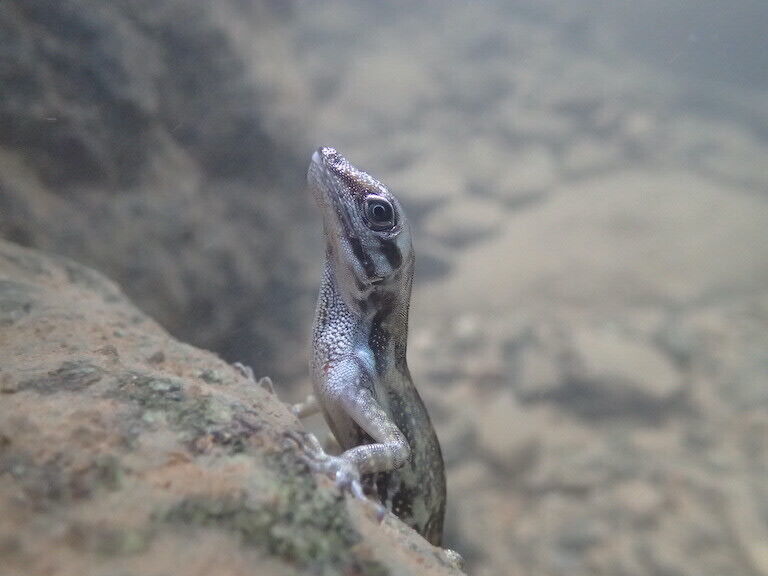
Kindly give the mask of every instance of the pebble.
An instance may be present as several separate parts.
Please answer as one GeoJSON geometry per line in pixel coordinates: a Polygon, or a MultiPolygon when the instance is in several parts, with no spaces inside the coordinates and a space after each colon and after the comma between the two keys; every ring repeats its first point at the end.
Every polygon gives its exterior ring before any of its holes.
{"type": "Polygon", "coordinates": [[[531,466],[536,457],[539,445],[538,434],[543,424],[534,414],[521,408],[509,391],[502,391],[491,397],[478,412],[475,422],[478,446],[496,465],[501,467],[509,473],[519,473],[531,466]]]}
{"type": "Polygon", "coordinates": [[[637,400],[644,400],[656,404],[665,402],[682,391],[683,380],[669,359],[649,342],[631,339],[617,330],[588,328],[584,327],[573,332],[572,348],[571,377],[579,380],[596,396],[609,395],[622,406],[631,411],[637,400]]]}
{"type": "Polygon", "coordinates": [[[621,509],[625,510],[635,519],[642,522],[651,520],[657,515],[664,503],[664,499],[657,489],[646,481],[636,479],[632,479],[627,482],[619,485],[613,490],[612,497],[616,499],[618,505],[621,509]]]}

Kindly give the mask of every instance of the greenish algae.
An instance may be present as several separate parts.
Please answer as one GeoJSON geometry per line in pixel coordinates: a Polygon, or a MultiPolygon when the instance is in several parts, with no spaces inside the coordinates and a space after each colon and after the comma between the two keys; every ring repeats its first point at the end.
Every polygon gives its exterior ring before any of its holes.
{"type": "Polygon", "coordinates": [[[361,537],[353,527],[343,499],[338,493],[319,489],[313,479],[302,468],[303,464],[291,453],[269,455],[265,462],[276,474],[275,494],[265,503],[253,503],[244,495],[223,498],[193,497],[182,500],[158,520],[163,522],[197,527],[216,528],[237,534],[244,545],[263,549],[301,567],[310,568],[318,574],[353,574],[385,576],[389,571],[378,562],[368,559],[361,559],[354,549],[361,541],[361,537]]]}

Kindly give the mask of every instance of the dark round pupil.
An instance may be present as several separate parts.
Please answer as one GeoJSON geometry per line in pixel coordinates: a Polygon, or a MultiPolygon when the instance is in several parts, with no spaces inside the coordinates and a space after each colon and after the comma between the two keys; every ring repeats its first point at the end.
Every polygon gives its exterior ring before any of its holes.
{"type": "Polygon", "coordinates": [[[372,202],[369,208],[369,212],[371,219],[379,223],[389,222],[391,218],[391,208],[387,205],[381,202],[372,202]]]}

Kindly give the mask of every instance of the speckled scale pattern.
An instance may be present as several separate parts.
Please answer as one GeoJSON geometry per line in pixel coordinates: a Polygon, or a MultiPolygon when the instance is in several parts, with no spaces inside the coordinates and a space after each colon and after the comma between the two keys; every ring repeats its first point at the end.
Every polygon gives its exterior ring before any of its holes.
{"type": "Polygon", "coordinates": [[[343,304],[331,283],[331,269],[326,265],[316,308],[312,340],[312,366],[320,367],[327,362],[331,362],[341,357],[352,345],[352,330],[355,320],[354,316],[343,304]]]}
{"type": "Polygon", "coordinates": [[[378,496],[384,506],[435,544],[441,544],[445,501],[444,465],[438,440],[425,407],[411,379],[406,360],[408,314],[414,259],[408,222],[397,198],[379,181],[353,166],[332,148],[321,148],[313,155],[308,174],[308,183],[323,216],[326,247],[326,260],[314,322],[310,368],[315,393],[327,422],[343,450],[341,457],[356,466],[368,491],[378,496]],[[388,199],[394,209],[395,223],[391,230],[377,231],[368,226],[361,206],[369,193],[388,199]]]}

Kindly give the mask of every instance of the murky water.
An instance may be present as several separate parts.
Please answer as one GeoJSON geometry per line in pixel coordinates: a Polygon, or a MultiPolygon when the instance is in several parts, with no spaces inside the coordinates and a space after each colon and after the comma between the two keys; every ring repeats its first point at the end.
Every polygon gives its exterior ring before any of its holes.
{"type": "Polygon", "coordinates": [[[297,8],[296,55],[313,91],[309,134],[313,143],[333,145],[388,184],[402,198],[416,226],[417,273],[410,359],[417,382],[435,413],[449,463],[449,545],[465,553],[475,574],[767,574],[768,388],[763,374],[768,363],[768,168],[768,129],[766,7],[753,1],[724,6],[658,2],[375,4],[336,2],[297,8]]]}
{"type": "Polygon", "coordinates": [[[210,4],[164,0],[100,5],[74,0],[52,4],[33,1],[0,6],[0,45],[9,65],[0,65],[0,237],[74,258],[114,278],[131,298],[177,337],[273,376],[282,399],[297,399],[308,391],[307,341],[323,254],[319,218],[304,188],[305,169],[314,148],[329,144],[385,183],[401,199],[413,225],[417,265],[411,317],[409,364],[445,448],[449,491],[446,544],[465,555],[472,575],[768,575],[768,41],[768,3],[744,0],[726,3],[647,0],[429,2],[224,0],[210,4]]]}

